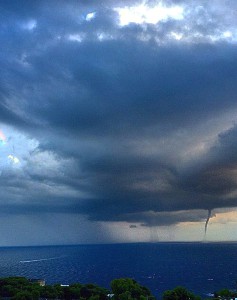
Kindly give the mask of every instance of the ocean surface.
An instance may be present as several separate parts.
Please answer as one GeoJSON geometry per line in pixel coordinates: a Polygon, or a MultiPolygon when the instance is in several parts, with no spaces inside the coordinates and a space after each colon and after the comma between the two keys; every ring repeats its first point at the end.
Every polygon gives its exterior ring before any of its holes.
{"type": "Polygon", "coordinates": [[[202,297],[217,290],[224,288],[234,289],[236,287],[237,273],[237,243],[150,243],[132,244],[92,245],[66,246],[21,247],[0,248],[0,277],[13,276],[24,276],[28,278],[41,278],[46,280],[46,284],[51,284],[55,283],[68,284],[76,282],[85,283],[92,283],[109,288],[112,279],[124,277],[130,277],[149,288],[158,299],[161,298],[163,291],[174,288],[179,285],[184,286],[202,297]]]}

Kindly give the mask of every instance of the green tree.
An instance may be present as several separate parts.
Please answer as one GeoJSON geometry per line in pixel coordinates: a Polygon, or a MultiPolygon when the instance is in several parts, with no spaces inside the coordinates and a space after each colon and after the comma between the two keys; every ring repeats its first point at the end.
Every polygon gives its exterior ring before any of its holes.
{"type": "Polygon", "coordinates": [[[15,296],[11,298],[14,300],[30,300],[34,299],[32,294],[30,292],[26,291],[20,291],[15,294],[17,295],[13,295],[15,296]]]}
{"type": "Polygon", "coordinates": [[[53,299],[58,298],[59,294],[58,296],[58,291],[56,287],[48,285],[47,285],[43,287],[42,288],[40,292],[40,296],[44,298],[48,298],[53,299]]]}
{"type": "Polygon", "coordinates": [[[196,296],[185,288],[180,286],[178,287],[177,287],[172,290],[165,291],[163,294],[163,300],[200,300],[200,297],[198,296],[196,296]]]}
{"type": "Polygon", "coordinates": [[[116,279],[111,282],[112,293],[115,295],[115,300],[128,300],[139,299],[139,300],[143,297],[150,300],[154,298],[151,293],[147,288],[142,286],[139,284],[134,280],[130,278],[123,278],[119,279],[116,279]]]}
{"type": "Polygon", "coordinates": [[[236,298],[237,296],[237,292],[235,291],[231,291],[227,289],[223,289],[217,292],[215,292],[215,298],[219,299],[217,298],[219,297],[227,299],[236,298]]]}

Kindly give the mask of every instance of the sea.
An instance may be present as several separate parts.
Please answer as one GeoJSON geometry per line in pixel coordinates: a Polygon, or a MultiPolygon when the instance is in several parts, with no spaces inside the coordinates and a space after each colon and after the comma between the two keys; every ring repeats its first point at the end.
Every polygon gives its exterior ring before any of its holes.
{"type": "Polygon", "coordinates": [[[235,289],[237,281],[237,243],[134,243],[128,244],[53,246],[21,247],[4,247],[0,248],[0,277],[17,276],[22,276],[32,279],[45,279],[47,284],[69,284],[77,282],[83,283],[92,283],[106,288],[110,288],[110,283],[113,279],[120,278],[132,278],[141,284],[149,288],[157,299],[161,299],[164,291],[171,289],[177,286],[183,286],[203,298],[205,298],[214,292],[224,288],[235,289]]]}

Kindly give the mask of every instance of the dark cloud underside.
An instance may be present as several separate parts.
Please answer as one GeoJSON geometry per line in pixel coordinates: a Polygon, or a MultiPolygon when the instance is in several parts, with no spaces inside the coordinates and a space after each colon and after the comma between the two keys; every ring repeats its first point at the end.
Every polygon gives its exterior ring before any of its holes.
{"type": "MultiPolygon", "coordinates": [[[[156,24],[119,26],[119,17],[114,8],[123,4],[106,1],[101,4],[92,0],[86,4],[75,1],[64,2],[26,1],[23,6],[16,1],[11,2],[1,1],[0,38],[3,46],[0,53],[1,80],[0,87],[0,119],[2,124],[8,125],[24,134],[29,139],[36,139],[38,144],[28,157],[24,155],[24,164],[21,171],[2,171],[0,184],[4,198],[0,205],[2,213],[9,214],[54,213],[82,214],[94,221],[125,221],[150,226],[175,224],[188,221],[194,222],[206,219],[206,210],[236,206],[237,175],[237,132],[234,114],[237,108],[237,52],[235,43],[224,39],[221,35],[228,37],[227,27],[231,30],[234,25],[234,18],[229,22],[217,13],[223,4],[223,11],[229,11],[229,7],[219,1],[206,9],[194,10],[195,3],[191,1],[189,11],[187,1],[166,1],[167,6],[186,4],[186,13],[182,20],[167,19],[156,24]],[[47,154],[55,160],[55,164],[48,173],[47,163],[38,167],[35,163],[39,156],[47,154]],[[186,27],[182,34],[186,40],[170,39],[173,33],[186,27]],[[95,12],[95,17],[86,22],[86,14],[95,12]],[[191,15],[202,18],[192,23],[191,15]],[[188,31],[190,25],[193,32],[188,31]]],[[[129,5],[135,5],[139,1],[131,1],[129,5]]],[[[236,3],[229,2],[230,7],[236,3]]]]}

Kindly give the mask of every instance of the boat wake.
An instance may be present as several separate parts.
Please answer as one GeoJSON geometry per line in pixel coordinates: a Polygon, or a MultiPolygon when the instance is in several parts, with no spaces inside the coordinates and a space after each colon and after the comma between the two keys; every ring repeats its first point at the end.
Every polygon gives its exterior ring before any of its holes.
{"type": "Polygon", "coordinates": [[[21,263],[29,263],[36,262],[45,261],[59,259],[63,257],[52,257],[50,258],[45,258],[39,259],[27,260],[23,260],[19,262],[21,263]]]}

